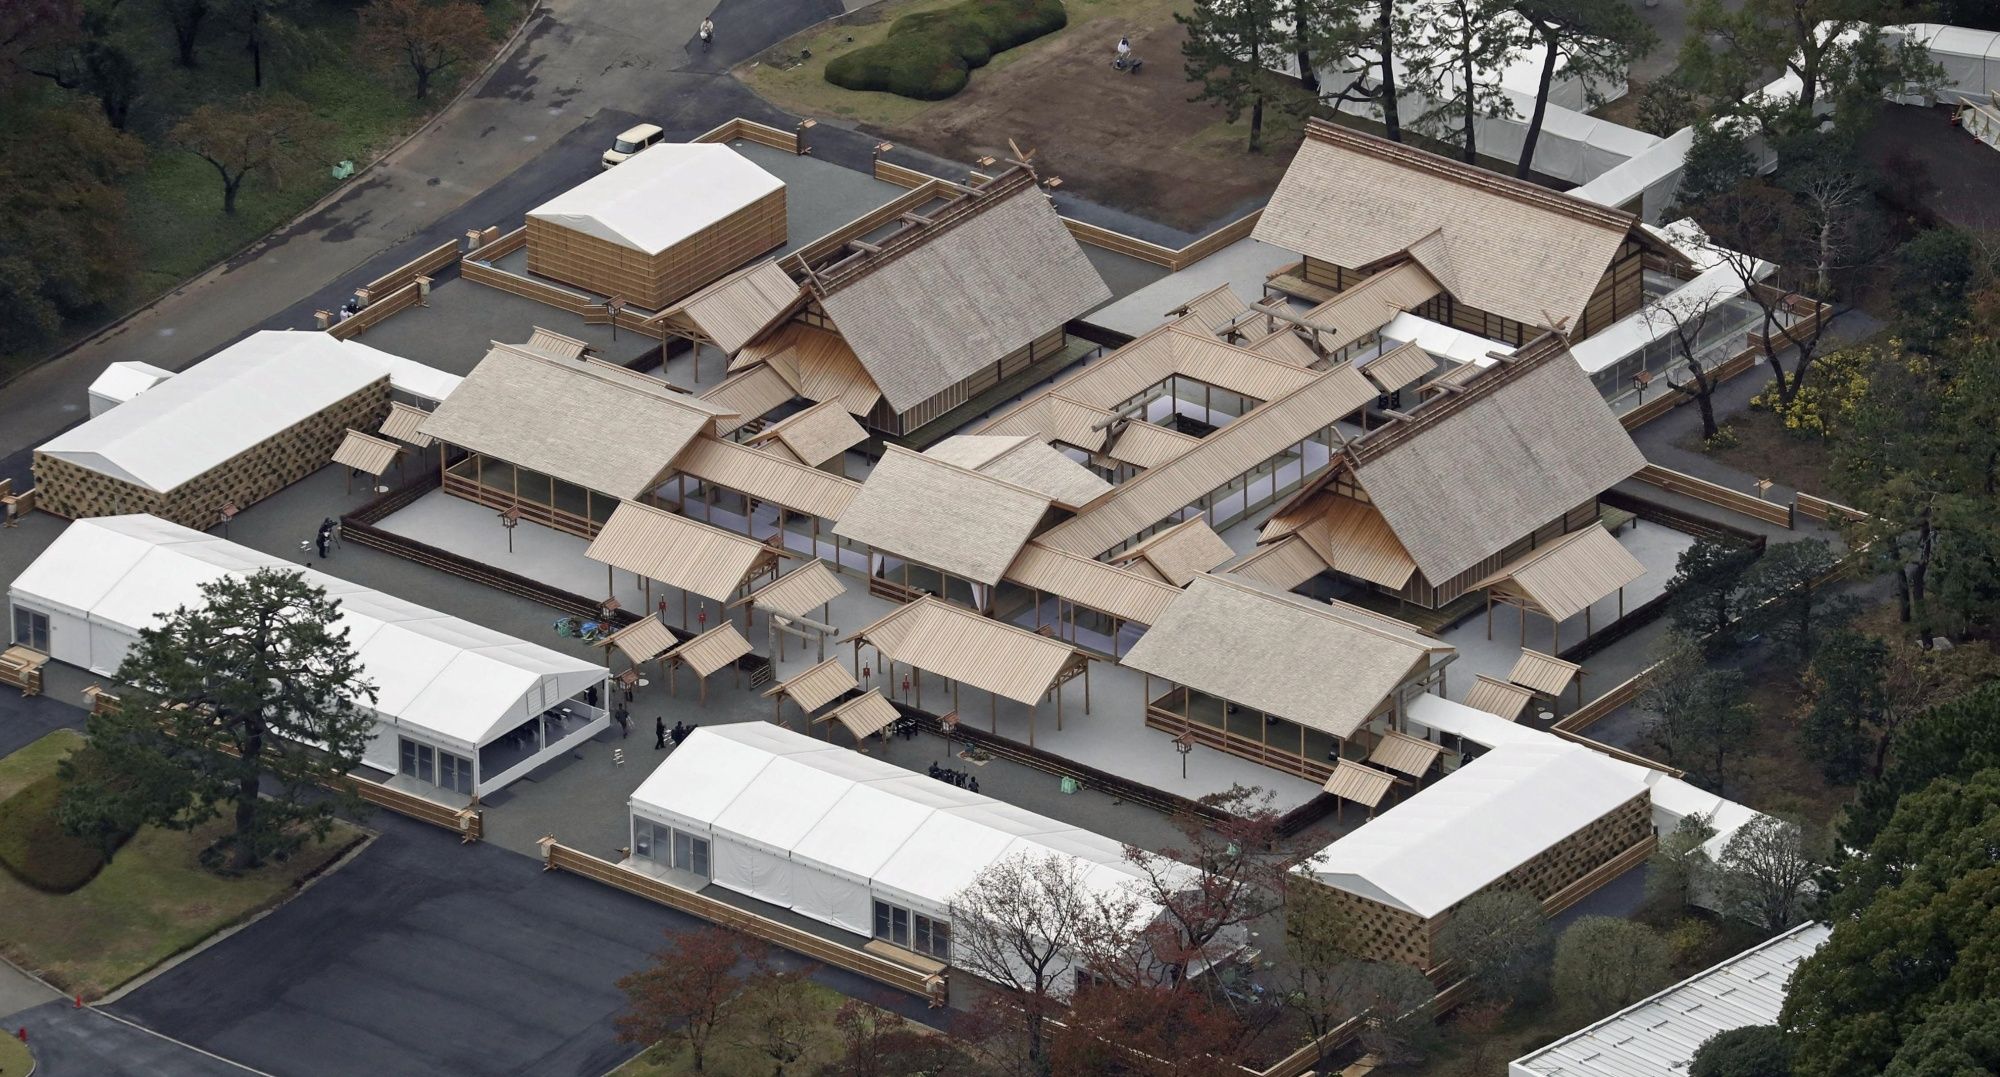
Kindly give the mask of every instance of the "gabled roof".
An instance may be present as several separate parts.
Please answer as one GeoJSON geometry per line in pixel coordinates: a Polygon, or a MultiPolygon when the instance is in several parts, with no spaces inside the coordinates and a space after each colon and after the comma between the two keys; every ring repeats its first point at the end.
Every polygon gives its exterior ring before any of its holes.
{"type": "Polygon", "coordinates": [[[1195,297],[1169,314],[1178,320],[1188,322],[1211,334],[1217,333],[1235,317],[1250,306],[1237,295],[1229,283],[1225,282],[1195,297]]]}
{"type": "Polygon", "coordinates": [[[1268,520],[1260,535],[1260,544],[1295,537],[1312,550],[1326,568],[1395,589],[1403,588],[1417,567],[1375,506],[1324,488],[1283,507],[1268,520]]]}
{"type": "MultiPolygon", "coordinates": [[[[1302,369],[1297,364],[1262,355],[1180,323],[1167,323],[1127,343],[1116,351],[1055,383],[1047,392],[1098,408],[1114,409],[1124,406],[1136,395],[1177,375],[1261,401],[1273,400],[1318,378],[1318,372],[1302,369]]],[[[1034,406],[1032,399],[987,423],[984,432],[996,432],[1014,413],[1034,406]]]]}
{"type": "Polygon", "coordinates": [[[649,148],[529,211],[525,215],[650,255],[658,254],[786,185],[726,145],[715,143],[661,143],[649,148]]]}
{"type": "Polygon", "coordinates": [[[860,484],[830,472],[750,446],[703,435],[691,441],[672,463],[675,470],[702,481],[735,490],[754,499],[828,520],[840,519],[860,489],[860,484]]]}
{"type": "Polygon", "coordinates": [[[867,440],[868,434],[836,400],[826,400],[812,405],[774,423],[746,439],[745,443],[770,451],[780,451],[801,463],[816,467],[843,454],[846,450],[867,440]]]}
{"type": "Polygon", "coordinates": [[[1357,270],[1407,250],[1459,302],[1533,326],[1575,325],[1620,246],[1638,227],[1633,216],[1314,118],[1307,123],[1306,138],[1254,229],[1255,239],[1341,266],[1357,270]]]}
{"type": "Polygon", "coordinates": [[[889,403],[899,413],[911,409],[1112,297],[1110,292],[1026,169],[996,178],[988,187],[940,211],[929,224],[910,228],[809,281],[821,305],[889,403]]]}
{"type": "Polygon", "coordinates": [[[1046,495],[890,444],[883,457],[834,527],[835,533],[891,555],[906,558],[977,583],[997,584],[1052,503],[1046,495]]]}
{"type": "Polygon", "coordinates": [[[1559,623],[1645,575],[1645,568],[1609,531],[1593,522],[1582,529],[1560,537],[1517,558],[1471,586],[1474,591],[1496,586],[1523,597],[1559,623]]]}
{"type": "Polygon", "coordinates": [[[767,565],[777,555],[771,547],[748,538],[635,501],[621,501],[584,553],[587,558],[718,601],[729,601],[753,570],[767,565]]]}
{"type": "Polygon", "coordinates": [[[841,335],[796,321],[782,324],[741,349],[728,366],[733,373],[764,361],[785,378],[800,396],[816,402],[836,400],[852,414],[866,416],[883,395],[841,335]]]}
{"type": "Polygon", "coordinates": [[[1412,672],[1428,664],[1430,654],[1451,652],[1450,646],[1414,628],[1351,606],[1327,603],[1269,590],[1227,577],[1199,574],[1121,661],[1124,665],[1340,738],[1350,737],[1412,672]]]}
{"type": "Polygon", "coordinates": [[[1050,497],[1053,503],[1070,510],[1089,502],[1112,488],[1110,484],[1082,465],[1034,436],[963,435],[949,438],[925,451],[925,455],[1005,480],[1050,497]]]}
{"type": "Polygon", "coordinates": [[[1199,515],[1156,533],[1118,555],[1116,563],[1130,565],[1137,563],[1177,587],[1184,586],[1197,574],[1211,570],[1233,558],[1234,550],[1208,525],[1206,515],[1199,515]]]}
{"type": "Polygon", "coordinates": [[[732,413],[732,418],[717,424],[717,433],[730,434],[796,397],[792,385],[768,364],[759,364],[748,369],[731,374],[721,382],[701,392],[698,398],[732,413]]]}
{"type": "Polygon", "coordinates": [[[422,432],[439,440],[534,470],[594,491],[628,499],[644,495],[684,447],[729,414],[726,409],[674,390],[660,381],[593,359],[557,360],[496,343],[455,392],[422,423],[422,432]]]}
{"type": "Polygon", "coordinates": [[[1006,571],[1006,580],[1141,625],[1154,624],[1180,593],[1173,584],[1080,555],[1059,551],[1030,540],[1006,571]]]}
{"type": "Polygon", "coordinates": [[[665,310],[663,317],[701,333],[726,353],[733,354],[794,306],[803,290],[776,261],[767,261],[732,272],[665,310]]]}
{"type": "Polygon", "coordinates": [[[1295,391],[1261,405],[1167,462],[1117,487],[1071,519],[1049,530],[1041,538],[1046,544],[1094,557],[1194,502],[1281,451],[1375,399],[1378,391],[1350,366],[1342,366],[1318,375],[1295,391]]]}
{"type": "Polygon", "coordinates": [[[1446,581],[1639,471],[1646,460],[1586,376],[1569,357],[1560,340],[1550,333],[1467,385],[1466,391],[1427,403],[1411,421],[1382,426],[1352,444],[1356,478],[1425,577],[1436,584],[1446,581]]]}
{"type": "Polygon", "coordinates": [[[1077,655],[1067,644],[1004,623],[929,595],[895,610],[853,634],[853,640],[870,642],[890,659],[1033,706],[1046,694],[1057,676],[1077,655]]]}

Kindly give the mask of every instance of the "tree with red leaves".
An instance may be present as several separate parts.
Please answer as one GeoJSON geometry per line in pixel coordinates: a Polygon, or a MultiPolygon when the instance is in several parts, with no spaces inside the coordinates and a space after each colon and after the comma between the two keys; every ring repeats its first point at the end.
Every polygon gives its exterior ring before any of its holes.
{"type": "Polygon", "coordinates": [[[746,981],[737,971],[746,956],[742,939],[733,932],[713,927],[670,937],[670,945],[654,954],[656,963],[617,982],[629,999],[628,1011],[614,1019],[619,1042],[650,1045],[676,1038],[687,1045],[695,1071],[703,1072],[706,1050],[728,1007],[744,993],[746,981]]]}
{"type": "Polygon", "coordinates": [[[1144,933],[1155,980],[1179,988],[1197,963],[1225,959],[1233,937],[1249,924],[1282,908],[1292,869],[1303,859],[1299,852],[1282,846],[1278,824],[1282,816],[1273,806],[1274,794],[1257,787],[1238,787],[1202,798],[1199,803],[1220,813],[1220,819],[1189,812],[1173,820],[1182,840],[1157,852],[1127,845],[1125,857],[1140,876],[1140,900],[1158,905],[1161,914],[1144,933]]]}
{"type": "Polygon", "coordinates": [[[1120,1073],[1143,1077],[1222,1077],[1243,1073],[1235,1058],[1248,1031],[1233,1013],[1216,1005],[1205,993],[1150,986],[1094,985],[1078,990],[1060,1032],[1052,1037],[1050,1057],[1053,1072],[1061,1074],[1120,1073]]]}

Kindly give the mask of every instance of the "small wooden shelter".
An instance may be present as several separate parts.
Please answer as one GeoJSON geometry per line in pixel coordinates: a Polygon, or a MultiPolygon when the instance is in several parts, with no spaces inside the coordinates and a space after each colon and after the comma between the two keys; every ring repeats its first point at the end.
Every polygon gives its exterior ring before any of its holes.
{"type": "Polygon", "coordinates": [[[893,703],[883,696],[879,688],[873,688],[814,719],[815,724],[826,723],[830,739],[831,723],[837,723],[846,728],[853,737],[858,750],[867,737],[881,732],[896,722],[901,717],[893,703]]]}
{"type": "Polygon", "coordinates": [[[684,664],[693,671],[700,683],[700,700],[705,705],[707,677],[726,666],[737,670],[737,684],[741,684],[739,659],[752,652],[751,646],[733,624],[727,621],[667,651],[663,656],[668,664],[670,694],[676,691],[675,678],[679,668],[684,664]]]}
{"type": "Polygon", "coordinates": [[[688,621],[687,596],[692,594],[724,604],[747,592],[764,575],[776,576],[780,551],[766,544],[638,502],[622,501],[586,550],[584,556],[606,564],[608,586],[616,569],[630,571],[644,583],[647,604],[652,604],[650,581],[658,580],[681,591],[684,629],[688,621]]]}
{"type": "Polygon", "coordinates": [[[773,700],[773,719],[783,726],[782,705],[785,699],[790,699],[807,715],[856,689],[858,683],[853,673],[836,658],[828,659],[765,690],[762,695],[773,700]]]}
{"type": "Polygon", "coordinates": [[[989,693],[991,730],[997,732],[997,702],[1002,695],[1030,708],[1029,745],[1034,745],[1034,709],[1052,694],[1057,704],[1057,729],[1062,729],[1062,686],[1073,679],[1083,679],[1085,714],[1090,713],[1089,655],[1057,641],[994,620],[929,595],[900,608],[853,634],[853,671],[865,680],[868,671],[860,659],[864,643],[875,649],[879,676],[892,685],[897,663],[912,667],[914,703],[922,707],[922,674],[927,671],[948,679],[953,711],[958,713],[960,682],[989,693]]]}

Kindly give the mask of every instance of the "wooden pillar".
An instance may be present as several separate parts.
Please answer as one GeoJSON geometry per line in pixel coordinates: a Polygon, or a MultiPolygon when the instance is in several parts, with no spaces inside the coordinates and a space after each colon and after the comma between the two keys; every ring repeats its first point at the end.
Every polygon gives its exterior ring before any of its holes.
{"type": "Polygon", "coordinates": [[[1493,603],[1492,595],[1489,589],[1485,596],[1486,614],[1486,632],[1488,640],[1491,641],[1493,637],[1492,631],[1493,627],[1492,613],[1493,603]]]}
{"type": "Polygon", "coordinates": [[[989,690],[990,718],[990,730],[997,735],[997,695],[989,690]]]}
{"type": "Polygon", "coordinates": [[[1084,710],[1086,715],[1090,714],[1091,703],[1090,680],[1090,664],[1087,659],[1083,671],[1084,695],[1084,710]]]}

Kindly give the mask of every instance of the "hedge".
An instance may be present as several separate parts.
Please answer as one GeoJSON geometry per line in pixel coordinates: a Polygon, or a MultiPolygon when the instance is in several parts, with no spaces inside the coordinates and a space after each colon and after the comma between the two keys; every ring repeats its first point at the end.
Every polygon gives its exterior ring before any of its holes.
{"type": "Polygon", "coordinates": [[[830,60],[825,71],[826,80],[849,90],[886,92],[920,100],[941,100],[963,89],[973,68],[986,65],[992,56],[1062,28],[1068,19],[1061,0],[966,0],[949,8],[903,15],[891,24],[883,41],[830,60]]]}
{"type": "MultiPolygon", "coordinates": [[[[0,805],[0,865],[26,885],[49,893],[63,894],[75,891],[93,879],[106,863],[105,850],[95,841],[67,833],[60,824],[59,809],[63,786],[60,775],[51,774],[20,789],[0,805]]],[[[112,845],[122,844],[122,837],[112,845]]]]}

